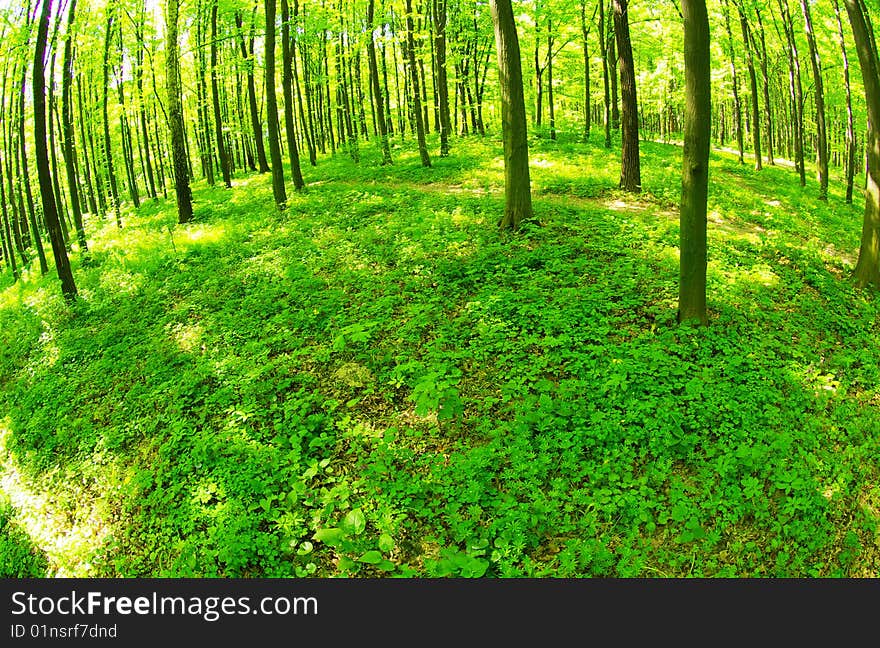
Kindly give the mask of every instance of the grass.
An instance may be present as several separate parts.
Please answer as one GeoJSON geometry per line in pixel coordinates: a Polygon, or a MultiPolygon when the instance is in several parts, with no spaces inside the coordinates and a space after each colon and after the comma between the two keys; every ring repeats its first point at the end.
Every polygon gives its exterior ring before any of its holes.
{"type": "Polygon", "coordinates": [[[827,204],[815,201],[816,187],[800,188],[791,169],[767,168],[758,174],[724,153],[713,154],[709,233],[709,328],[697,329],[675,325],[680,151],[675,146],[642,143],[644,193],[636,198],[616,191],[618,157],[596,145],[537,140],[532,143],[533,195],[538,218],[517,235],[499,235],[495,226],[504,199],[499,141],[456,140],[452,155],[423,170],[413,149],[397,148],[393,167],[378,167],[379,153],[365,148],[360,166],[340,156],[306,169],[307,192],[291,195],[285,215],[274,213],[269,175],[236,178],[232,191],[195,184],[196,222],[176,226],[173,201],[146,204],[118,230],[111,221],[88,221],[93,262],[86,268],[73,258],[81,300],[65,305],[52,276],[31,275],[0,292],[0,485],[7,501],[0,514],[0,542],[23,557],[3,571],[85,576],[415,576],[514,577],[597,576],[880,576],[880,435],[877,298],[848,282],[858,241],[860,208],[844,205],[837,185],[827,204]]]}

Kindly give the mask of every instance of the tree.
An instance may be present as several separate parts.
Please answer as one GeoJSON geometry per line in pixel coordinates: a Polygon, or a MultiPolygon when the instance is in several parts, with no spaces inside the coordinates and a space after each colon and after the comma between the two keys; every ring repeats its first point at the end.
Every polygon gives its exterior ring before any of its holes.
{"type": "Polygon", "coordinates": [[[621,106],[622,154],[620,188],[626,191],[637,193],[641,191],[640,159],[639,150],[639,122],[636,86],[636,76],[629,27],[628,0],[612,0],[613,5],[615,32],[619,57],[618,67],[620,75],[621,106]]]}
{"type": "MultiPolygon", "coordinates": [[[[434,24],[434,45],[436,56],[436,71],[437,101],[439,116],[440,156],[444,157],[449,155],[449,135],[451,131],[451,124],[449,104],[447,70],[446,43],[447,11],[447,0],[432,0],[432,12],[434,24]]],[[[371,7],[374,0],[370,0],[371,7]]]]}
{"type": "Polygon", "coordinates": [[[57,208],[50,169],[50,164],[47,145],[47,123],[44,67],[48,33],[52,4],[52,0],[44,0],[38,25],[34,53],[32,79],[34,119],[34,130],[36,161],[43,215],[50,239],[58,277],[61,282],[61,292],[67,300],[74,300],[77,295],[77,290],[65,245],[57,208]]]}
{"type": "Polygon", "coordinates": [[[421,163],[423,167],[430,167],[431,163],[427,148],[425,133],[425,126],[422,111],[422,104],[419,92],[419,75],[415,55],[414,28],[412,14],[412,0],[406,0],[406,36],[408,65],[411,78],[411,96],[413,117],[415,124],[421,163]]]}
{"type": "Polygon", "coordinates": [[[275,73],[275,52],[276,4],[275,0],[265,0],[265,85],[269,130],[269,144],[271,164],[273,193],[276,205],[279,210],[284,210],[286,206],[286,194],[280,146],[280,138],[276,92],[275,73]]]}
{"type": "Polygon", "coordinates": [[[62,67],[62,110],[63,146],[70,205],[73,216],[79,246],[82,254],[88,254],[88,249],[79,197],[79,185],[75,168],[76,161],[73,119],[73,111],[71,95],[73,76],[73,29],[76,7],[76,0],[70,0],[70,5],[68,11],[67,28],[62,67]]]}
{"type": "Polygon", "coordinates": [[[854,275],[856,285],[862,287],[869,285],[880,289],[880,131],[880,67],[876,45],[868,16],[868,11],[863,0],[843,0],[849,19],[862,73],[869,124],[866,146],[867,159],[866,198],[859,255],[854,275]]]}
{"type": "Polygon", "coordinates": [[[218,84],[218,71],[217,24],[218,4],[219,0],[212,0],[211,9],[210,60],[211,93],[215,132],[215,143],[219,160],[224,183],[227,188],[231,188],[231,173],[229,157],[225,147],[218,84]]]}
{"type": "Polygon", "coordinates": [[[511,0],[489,0],[494,26],[498,62],[501,99],[501,111],[505,174],[505,206],[503,215],[499,221],[499,228],[516,230],[522,221],[532,218],[533,214],[531,198],[526,115],[521,64],[520,50],[511,0]]]}
{"type": "Polygon", "coordinates": [[[828,141],[825,108],[825,98],[820,56],[814,33],[810,9],[807,0],[800,0],[803,13],[810,56],[810,60],[814,83],[814,95],[816,111],[817,171],[818,178],[820,185],[819,200],[827,200],[828,188],[828,141]]]}
{"type": "MultiPolygon", "coordinates": [[[[385,104],[380,83],[375,43],[374,12],[374,0],[368,0],[367,13],[367,26],[370,32],[367,43],[368,60],[370,80],[375,107],[377,127],[380,147],[382,154],[382,164],[392,164],[385,110],[385,104]]],[[[444,135],[441,129],[441,156],[443,153],[442,148],[444,135]]],[[[448,119],[448,103],[447,105],[447,121],[448,119]]]]}
{"type": "Polygon", "coordinates": [[[707,220],[708,173],[711,118],[711,77],[709,24],[705,0],[682,0],[682,11],[684,26],[685,70],[685,107],[682,179],[682,194],[680,206],[680,256],[678,321],[683,322],[694,322],[704,325],[708,322],[706,308],[707,220]]]}
{"type": "Polygon", "coordinates": [[[179,0],[166,0],[165,11],[166,35],[166,85],[169,129],[171,134],[171,142],[174,178],[179,223],[183,224],[189,222],[193,216],[192,197],[189,179],[189,168],[186,149],[186,135],[183,112],[179,64],[178,26],[179,0]]]}
{"type": "Polygon", "coordinates": [[[282,24],[282,91],[284,103],[285,128],[288,152],[291,165],[291,172],[296,190],[301,191],[305,186],[301,171],[299,153],[296,139],[293,100],[293,77],[292,66],[293,52],[290,31],[290,14],[287,0],[281,0],[282,24]]]}

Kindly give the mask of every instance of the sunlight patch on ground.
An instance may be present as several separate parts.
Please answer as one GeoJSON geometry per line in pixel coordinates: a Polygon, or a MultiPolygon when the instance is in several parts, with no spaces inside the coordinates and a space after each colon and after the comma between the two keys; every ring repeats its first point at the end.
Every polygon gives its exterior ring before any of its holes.
{"type": "Polygon", "coordinates": [[[199,353],[204,352],[205,346],[202,342],[204,334],[204,330],[200,323],[187,324],[177,323],[168,327],[170,336],[176,343],[179,349],[187,353],[199,353]]]}
{"type": "MultiPolygon", "coordinates": [[[[46,554],[49,564],[48,575],[54,577],[89,577],[92,570],[89,560],[103,544],[109,530],[104,524],[93,502],[85,499],[80,492],[59,494],[44,492],[28,482],[11,452],[6,449],[7,441],[11,434],[7,423],[0,423],[0,489],[8,498],[17,512],[17,520],[35,545],[46,554]],[[75,500],[76,506],[64,507],[62,501],[75,500]]],[[[57,476],[46,473],[47,481],[57,481],[57,476]]],[[[80,486],[71,484],[71,490],[78,491],[80,486]]]]}

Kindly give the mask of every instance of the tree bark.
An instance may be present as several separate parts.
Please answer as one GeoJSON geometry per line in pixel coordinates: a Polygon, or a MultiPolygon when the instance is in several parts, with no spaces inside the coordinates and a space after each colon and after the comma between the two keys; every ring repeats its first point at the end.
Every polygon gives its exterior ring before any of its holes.
{"type": "Polygon", "coordinates": [[[212,0],[211,8],[210,55],[210,66],[211,90],[216,146],[224,184],[227,188],[231,188],[231,175],[230,162],[224,139],[218,84],[218,74],[217,70],[218,64],[217,29],[218,0],[212,0]]]}
{"type": "Polygon", "coordinates": [[[621,99],[622,155],[620,188],[629,192],[641,192],[638,110],[635,72],[629,27],[628,0],[613,0],[615,30],[619,60],[621,99]]]}
{"type": "Polygon", "coordinates": [[[434,44],[436,60],[436,82],[439,119],[440,157],[449,156],[449,135],[451,131],[451,124],[448,89],[446,43],[447,19],[447,0],[433,0],[434,44]]]}
{"type": "Polygon", "coordinates": [[[707,229],[707,209],[711,106],[710,32],[705,0],[682,0],[682,12],[684,24],[685,91],[686,95],[682,182],[682,195],[680,207],[680,256],[678,321],[692,322],[704,325],[708,323],[706,308],[707,229]]]}
{"type": "Polygon", "coordinates": [[[880,62],[878,58],[876,44],[870,26],[867,8],[862,0],[843,0],[848,14],[858,55],[863,80],[869,125],[866,147],[867,163],[865,206],[859,255],[854,274],[855,285],[862,287],[869,286],[880,289],[880,138],[877,133],[880,128],[880,62]]]}
{"type": "Polygon", "coordinates": [[[282,90],[284,101],[284,112],[286,139],[294,186],[297,191],[301,191],[305,185],[302,175],[298,148],[296,140],[293,100],[293,83],[292,64],[293,52],[290,28],[290,14],[288,0],[281,0],[282,38],[282,90]]]}
{"type": "Polygon", "coordinates": [[[837,24],[842,57],[847,119],[845,142],[846,148],[844,166],[845,166],[846,186],[845,202],[851,205],[853,198],[856,152],[854,132],[854,118],[852,104],[849,64],[838,0],[833,2],[837,24]]]}
{"type": "Polygon", "coordinates": [[[598,0],[599,21],[598,26],[598,32],[602,59],[603,81],[603,124],[605,136],[604,143],[605,148],[611,148],[612,143],[611,136],[611,100],[610,95],[609,50],[609,46],[606,42],[605,0],[598,0]]]}
{"type": "Polygon", "coordinates": [[[71,91],[73,76],[73,28],[75,20],[76,0],[70,0],[67,21],[67,31],[64,49],[62,68],[62,114],[63,146],[70,205],[81,254],[88,255],[88,250],[80,204],[79,185],[75,168],[76,160],[71,91]]]}
{"type": "Polygon", "coordinates": [[[815,37],[811,14],[807,0],[801,0],[801,5],[804,18],[814,84],[814,95],[816,111],[817,165],[817,174],[820,187],[819,200],[827,200],[828,190],[828,139],[825,108],[824,85],[823,81],[820,55],[815,37]]]}
{"type": "Polygon", "coordinates": [[[44,220],[49,234],[58,277],[61,282],[61,292],[68,301],[76,300],[77,290],[65,245],[56,205],[47,146],[47,125],[44,66],[52,0],[44,0],[37,31],[32,77],[33,95],[35,151],[37,169],[44,220]]]}
{"type": "Polygon", "coordinates": [[[753,150],[755,158],[755,171],[762,171],[761,130],[759,112],[758,91],[753,52],[754,44],[751,32],[741,0],[736,0],[737,7],[746,55],[746,60],[749,79],[751,114],[751,129],[753,144],[753,150]]]}
{"type": "Polygon", "coordinates": [[[412,82],[412,107],[421,162],[423,167],[432,167],[427,147],[419,87],[419,75],[415,56],[414,31],[412,15],[412,0],[406,0],[406,27],[407,31],[406,38],[407,45],[408,65],[412,82]]]}
{"type": "Polygon", "coordinates": [[[269,132],[269,144],[271,163],[273,193],[277,209],[283,211],[286,207],[286,192],[284,180],[282,157],[280,147],[280,138],[276,92],[275,71],[275,53],[276,5],[275,0],[265,0],[265,86],[269,132]]]}
{"type": "Polygon", "coordinates": [[[178,223],[183,224],[188,223],[193,218],[192,197],[189,179],[189,168],[186,150],[186,136],[182,102],[179,65],[178,20],[179,7],[178,0],[166,0],[166,87],[168,99],[168,116],[171,141],[175,189],[178,212],[178,223]]]}
{"type": "Polygon", "coordinates": [[[502,133],[503,138],[505,170],[505,209],[498,223],[501,229],[517,230],[523,220],[531,219],[533,215],[530,187],[530,177],[528,157],[527,123],[523,87],[520,52],[511,0],[489,0],[494,26],[498,62],[501,97],[502,133]]]}
{"type": "Polygon", "coordinates": [[[367,11],[367,27],[370,33],[367,42],[367,49],[370,80],[375,106],[376,120],[383,165],[392,163],[385,113],[385,106],[379,76],[375,44],[374,21],[374,0],[368,0],[367,11]]]}

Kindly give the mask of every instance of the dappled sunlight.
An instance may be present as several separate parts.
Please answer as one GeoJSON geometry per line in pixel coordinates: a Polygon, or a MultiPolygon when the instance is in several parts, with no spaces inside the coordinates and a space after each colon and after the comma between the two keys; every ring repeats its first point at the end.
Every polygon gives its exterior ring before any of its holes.
{"type": "Polygon", "coordinates": [[[109,530],[97,501],[84,489],[84,481],[67,481],[58,472],[42,474],[41,479],[47,484],[66,482],[66,492],[46,490],[45,486],[32,483],[20,467],[13,453],[6,448],[12,434],[8,419],[0,423],[0,489],[9,499],[17,512],[17,519],[32,541],[48,558],[50,575],[56,577],[87,577],[93,575],[91,561],[107,539],[109,530]]]}
{"type": "Polygon", "coordinates": [[[180,350],[187,353],[203,353],[205,350],[205,345],[203,341],[204,333],[204,329],[202,325],[196,321],[192,323],[171,323],[166,326],[170,336],[180,350]]]}

